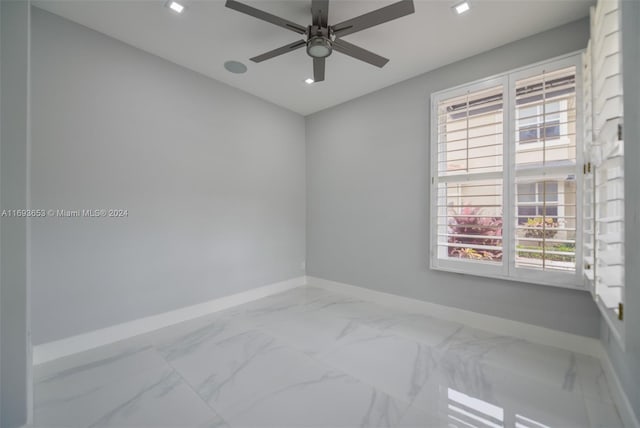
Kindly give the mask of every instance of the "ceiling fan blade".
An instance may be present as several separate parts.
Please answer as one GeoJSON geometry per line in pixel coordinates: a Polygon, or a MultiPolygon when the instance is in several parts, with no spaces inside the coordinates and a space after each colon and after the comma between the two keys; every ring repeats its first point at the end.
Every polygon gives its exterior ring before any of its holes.
{"type": "Polygon", "coordinates": [[[340,39],[336,39],[333,43],[333,49],[337,51],[360,60],[381,68],[390,60],[388,59],[362,48],[340,39]]]}
{"type": "Polygon", "coordinates": [[[306,43],[303,39],[295,42],[281,47],[267,52],[252,58],[250,60],[257,63],[270,59],[277,56],[291,52],[302,47],[306,45],[306,43]]]}
{"type": "Polygon", "coordinates": [[[389,21],[414,13],[415,10],[413,0],[401,0],[401,1],[348,20],[332,26],[334,34],[338,37],[342,37],[389,21]]]}
{"type": "Polygon", "coordinates": [[[305,34],[307,28],[285,19],[260,10],[253,7],[234,0],[226,0],[225,6],[237,11],[271,23],[290,30],[300,34],[305,34]]]}
{"type": "Polygon", "coordinates": [[[317,82],[324,81],[325,77],[325,58],[314,58],[313,60],[314,82],[317,82]]]}
{"type": "Polygon", "coordinates": [[[311,8],[312,18],[312,23],[322,28],[328,27],[328,20],[329,0],[312,0],[311,8]]]}

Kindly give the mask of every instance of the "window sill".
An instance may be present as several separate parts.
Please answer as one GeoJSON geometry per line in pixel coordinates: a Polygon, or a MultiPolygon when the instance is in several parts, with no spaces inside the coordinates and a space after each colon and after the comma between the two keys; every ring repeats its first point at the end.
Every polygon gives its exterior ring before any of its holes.
{"type": "Polygon", "coordinates": [[[513,274],[508,274],[502,273],[503,268],[502,265],[490,266],[469,260],[469,261],[454,260],[432,259],[430,265],[430,269],[433,270],[494,279],[553,287],[585,291],[589,291],[581,275],[574,273],[567,273],[545,272],[529,269],[513,268],[513,274]]]}

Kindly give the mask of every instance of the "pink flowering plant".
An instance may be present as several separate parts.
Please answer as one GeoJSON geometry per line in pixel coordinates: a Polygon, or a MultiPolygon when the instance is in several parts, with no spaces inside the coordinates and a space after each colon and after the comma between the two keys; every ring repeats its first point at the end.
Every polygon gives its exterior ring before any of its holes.
{"type": "Polygon", "coordinates": [[[448,223],[449,235],[448,242],[451,244],[461,244],[449,246],[448,253],[450,257],[454,257],[478,260],[502,261],[502,227],[503,221],[502,216],[497,216],[483,215],[483,210],[479,207],[465,206],[457,211],[451,210],[448,223]],[[494,249],[488,249],[478,248],[475,246],[490,247],[501,247],[494,249]]]}

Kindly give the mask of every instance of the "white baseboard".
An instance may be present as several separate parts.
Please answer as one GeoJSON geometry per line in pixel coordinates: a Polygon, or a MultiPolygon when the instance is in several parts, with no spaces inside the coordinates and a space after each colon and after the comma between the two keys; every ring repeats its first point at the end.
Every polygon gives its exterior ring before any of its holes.
{"type": "Polygon", "coordinates": [[[602,345],[598,339],[567,333],[529,324],[465,310],[387,293],[372,290],[365,288],[314,277],[307,277],[307,284],[337,292],[350,295],[354,297],[384,305],[426,314],[441,319],[468,325],[499,334],[517,337],[536,343],[551,346],[600,358],[602,353],[602,345]]]}
{"type": "Polygon", "coordinates": [[[39,365],[60,358],[106,345],[166,327],[213,313],[301,286],[306,285],[306,276],[299,277],[263,286],[239,293],[191,306],[119,324],[101,329],[46,343],[33,347],[33,365],[39,365]]]}
{"type": "Polygon", "coordinates": [[[640,423],[628,398],[622,386],[622,384],[604,347],[602,347],[602,354],[600,358],[610,390],[613,399],[618,409],[623,423],[626,428],[640,428],[640,423]]]}

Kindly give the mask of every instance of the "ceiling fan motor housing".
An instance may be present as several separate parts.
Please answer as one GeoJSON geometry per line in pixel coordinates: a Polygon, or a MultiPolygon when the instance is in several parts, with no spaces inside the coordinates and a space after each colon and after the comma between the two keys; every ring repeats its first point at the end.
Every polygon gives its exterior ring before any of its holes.
{"type": "Polygon", "coordinates": [[[308,29],[307,49],[307,54],[313,58],[325,58],[332,54],[332,42],[330,33],[328,28],[324,28],[316,26],[309,26],[308,29]]]}

